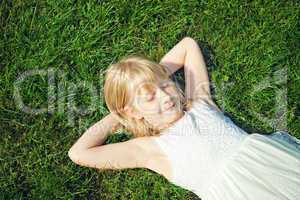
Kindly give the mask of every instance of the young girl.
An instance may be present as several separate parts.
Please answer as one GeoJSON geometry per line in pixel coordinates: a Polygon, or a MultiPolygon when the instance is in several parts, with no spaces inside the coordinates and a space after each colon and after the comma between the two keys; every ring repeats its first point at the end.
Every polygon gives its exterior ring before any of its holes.
{"type": "Polygon", "coordinates": [[[201,51],[196,41],[189,37],[186,37],[173,47],[162,59],[159,64],[141,56],[130,56],[109,67],[106,73],[104,89],[105,101],[111,113],[89,128],[69,150],[69,156],[76,164],[103,169],[147,168],[162,175],[171,182],[193,192],[204,200],[219,199],[231,200],[242,199],[253,200],[264,199],[281,200],[285,199],[294,200],[298,199],[300,195],[300,145],[299,140],[285,132],[277,132],[267,136],[255,133],[249,134],[234,124],[216,105],[211,98],[208,75],[201,51]],[[103,145],[109,133],[113,133],[121,127],[131,132],[135,138],[124,142],[103,145]],[[170,78],[171,74],[184,66],[185,77],[185,95],[170,78]]]}

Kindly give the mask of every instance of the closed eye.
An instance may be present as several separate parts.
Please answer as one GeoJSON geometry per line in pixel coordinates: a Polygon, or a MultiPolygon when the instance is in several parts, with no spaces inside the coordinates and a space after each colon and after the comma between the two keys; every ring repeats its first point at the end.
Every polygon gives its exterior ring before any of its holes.
{"type": "MultiPolygon", "coordinates": [[[[155,99],[156,91],[155,91],[149,95],[148,96],[147,94],[146,101],[150,102],[154,100],[155,99]]],[[[174,84],[171,82],[168,82],[161,84],[161,88],[165,89],[166,88],[172,87],[174,84]]]]}
{"type": "Polygon", "coordinates": [[[170,86],[172,84],[167,83],[163,83],[165,84],[162,84],[162,88],[165,88],[170,86]]]}

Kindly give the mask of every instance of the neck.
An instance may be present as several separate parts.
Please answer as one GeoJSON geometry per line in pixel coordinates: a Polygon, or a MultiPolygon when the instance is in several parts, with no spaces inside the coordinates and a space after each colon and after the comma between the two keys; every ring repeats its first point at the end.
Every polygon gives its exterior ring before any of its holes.
{"type": "Polygon", "coordinates": [[[159,131],[161,132],[168,128],[170,128],[173,124],[174,126],[174,122],[175,123],[184,116],[184,112],[180,112],[173,121],[165,125],[163,125],[159,127],[158,128],[159,131]]]}

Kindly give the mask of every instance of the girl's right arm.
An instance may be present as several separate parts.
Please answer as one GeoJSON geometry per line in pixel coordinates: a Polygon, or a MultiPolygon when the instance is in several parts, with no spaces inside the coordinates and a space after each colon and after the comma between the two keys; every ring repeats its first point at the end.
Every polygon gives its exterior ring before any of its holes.
{"type": "Polygon", "coordinates": [[[114,116],[110,113],[102,119],[87,129],[71,148],[69,149],[68,154],[71,160],[75,163],[79,165],[101,169],[117,169],[147,167],[148,152],[144,150],[140,144],[141,144],[144,138],[136,138],[123,142],[108,144],[103,145],[107,138],[108,134],[112,132],[115,126],[119,123],[114,116]]]}
{"type": "Polygon", "coordinates": [[[173,73],[182,67],[184,67],[185,77],[185,93],[187,100],[193,101],[199,99],[204,99],[209,102],[220,111],[220,110],[214,103],[211,97],[210,89],[209,84],[209,79],[206,65],[200,48],[195,40],[189,37],[185,37],[178,43],[161,59],[160,63],[168,68],[171,74],[173,73]]]}

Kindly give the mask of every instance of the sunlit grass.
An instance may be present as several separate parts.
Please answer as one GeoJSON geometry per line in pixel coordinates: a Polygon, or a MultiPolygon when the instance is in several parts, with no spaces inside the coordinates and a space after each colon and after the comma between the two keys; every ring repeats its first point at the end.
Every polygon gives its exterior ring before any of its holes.
{"type": "MultiPolygon", "coordinates": [[[[147,169],[136,169],[100,172],[73,164],[67,155],[67,151],[84,130],[108,113],[103,97],[103,72],[109,65],[125,55],[136,53],[145,54],[157,62],[174,45],[185,36],[189,36],[198,41],[205,55],[212,86],[214,100],[237,124],[249,132],[271,133],[280,128],[272,125],[276,117],[276,109],[285,103],[277,100],[279,92],[287,89],[286,130],[300,139],[299,106],[300,87],[299,70],[299,3],[288,1],[254,1],[246,3],[238,3],[234,1],[166,1],[162,3],[157,1],[97,1],[93,2],[69,1],[15,1],[5,0],[0,2],[0,93],[1,97],[0,108],[1,127],[0,152],[0,199],[188,199],[198,199],[195,195],[188,191],[168,183],[166,179],[147,169]],[[44,70],[44,75],[30,77],[20,84],[20,93],[25,104],[33,108],[46,108],[51,103],[48,113],[35,114],[26,113],[18,108],[14,99],[14,87],[20,75],[31,70],[44,70]],[[72,110],[73,106],[84,109],[92,103],[92,95],[96,102],[89,113],[82,115],[72,110]],[[48,70],[53,70],[53,93],[48,94],[48,70]],[[279,76],[275,73],[281,70],[287,70],[287,77],[279,76]],[[258,89],[263,80],[268,82],[271,86],[258,89]],[[272,122],[260,120],[259,114],[272,122]]],[[[108,143],[126,140],[130,138],[126,133],[109,137],[108,143]]],[[[182,78],[182,72],[177,72],[178,79],[182,78]]]]}

